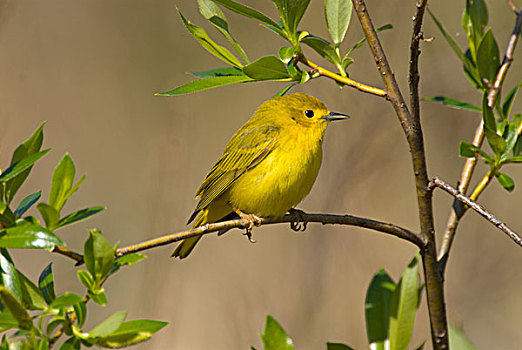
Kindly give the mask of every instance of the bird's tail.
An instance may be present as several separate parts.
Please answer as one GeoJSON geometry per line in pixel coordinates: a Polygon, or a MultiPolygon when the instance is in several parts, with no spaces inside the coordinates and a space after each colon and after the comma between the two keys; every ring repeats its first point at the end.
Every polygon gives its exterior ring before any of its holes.
{"type": "MultiPolygon", "coordinates": [[[[203,236],[199,235],[194,237],[188,238],[180,242],[170,257],[176,257],[182,259],[187,257],[191,253],[195,246],[201,238],[203,236]]],[[[208,209],[203,209],[205,210],[200,211],[195,219],[191,229],[198,227],[208,222],[207,219],[208,213],[208,209]]]]}

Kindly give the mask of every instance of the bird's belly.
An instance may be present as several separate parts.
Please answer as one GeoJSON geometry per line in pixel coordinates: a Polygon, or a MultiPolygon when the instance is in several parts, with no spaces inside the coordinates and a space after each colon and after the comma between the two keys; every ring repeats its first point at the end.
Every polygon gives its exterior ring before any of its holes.
{"type": "Polygon", "coordinates": [[[232,207],[247,213],[262,216],[282,216],[291,208],[300,203],[310,191],[318,174],[321,165],[322,157],[321,147],[314,151],[307,154],[298,154],[301,152],[273,152],[254,168],[247,171],[237,179],[227,192],[229,202],[232,207]]]}

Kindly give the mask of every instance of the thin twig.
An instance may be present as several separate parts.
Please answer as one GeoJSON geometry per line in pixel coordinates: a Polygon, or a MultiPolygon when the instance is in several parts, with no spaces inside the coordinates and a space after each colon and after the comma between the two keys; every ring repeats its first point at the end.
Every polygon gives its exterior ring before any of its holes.
{"type": "Polygon", "coordinates": [[[301,54],[295,54],[296,61],[300,62],[306,65],[314,70],[319,75],[327,77],[351,87],[361,91],[382,97],[386,97],[386,93],[384,90],[366,85],[353,80],[347,77],[342,76],[332,72],[314,63],[307,58],[301,54]]]}
{"type": "MultiPolygon", "coordinates": [[[[421,236],[409,230],[393,224],[349,215],[315,214],[305,213],[307,222],[315,222],[324,224],[335,224],[355,226],[370,229],[395,236],[408,241],[419,247],[423,246],[424,242],[421,236]]],[[[237,219],[216,223],[208,224],[186,231],[165,235],[161,237],[129,246],[120,248],[116,252],[116,257],[120,257],[132,253],[145,250],[179,241],[188,238],[207,234],[213,232],[235,228],[240,228],[248,226],[250,222],[246,219],[237,219]]],[[[298,222],[301,218],[299,215],[285,215],[284,217],[274,218],[262,218],[261,225],[298,222]]]]}
{"type": "Polygon", "coordinates": [[[55,246],[51,252],[56,253],[70,258],[76,261],[77,265],[82,264],[83,262],[83,256],[80,254],[76,252],[70,250],[62,246],[55,246]]]}
{"type": "Polygon", "coordinates": [[[493,215],[476,202],[467,197],[441,179],[436,177],[431,180],[429,187],[432,189],[435,187],[438,187],[444,190],[469,207],[474,210],[487,220],[509,236],[517,245],[522,246],[522,238],[515,232],[508,227],[508,226],[493,215]]]}
{"type": "MultiPolygon", "coordinates": [[[[454,239],[456,230],[460,220],[465,213],[467,209],[461,202],[455,199],[453,203],[442,240],[438,256],[439,268],[444,275],[445,268],[448,260],[448,254],[451,249],[454,239]]],[[[473,158],[467,158],[461,174],[460,180],[458,184],[458,191],[465,194],[468,190],[472,175],[478,160],[478,152],[473,158]]],[[[475,135],[472,144],[477,147],[481,148],[484,138],[483,120],[481,119],[480,123],[475,132],[475,135]]]]}
{"type": "Polygon", "coordinates": [[[518,11],[515,11],[516,15],[517,15],[514,29],[508,43],[505,55],[501,66],[497,74],[494,84],[490,87],[488,95],[488,106],[493,109],[499,93],[506,76],[507,72],[511,65],[513,60],[513,56],[517,42],[521,32],[522,26],[522,10],[518,11]]]}

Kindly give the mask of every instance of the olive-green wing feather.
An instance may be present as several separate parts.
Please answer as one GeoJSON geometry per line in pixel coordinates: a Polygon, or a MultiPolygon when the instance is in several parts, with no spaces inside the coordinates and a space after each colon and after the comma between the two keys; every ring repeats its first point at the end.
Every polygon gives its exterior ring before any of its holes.
{"type": "Polygon", "coordinates": [[[222,194],[244,173],[258,164],[273,150],[280,128],[273,126],[267,126],[253,127],[247,123],[244,127],[239,130],[232,138],[227,145],[223,154],[211,170],[198,190],[195,197],[201,199],[189,221],[189,223],[197,216],[198,212],[207,207],[211,202],[222,194]]]}

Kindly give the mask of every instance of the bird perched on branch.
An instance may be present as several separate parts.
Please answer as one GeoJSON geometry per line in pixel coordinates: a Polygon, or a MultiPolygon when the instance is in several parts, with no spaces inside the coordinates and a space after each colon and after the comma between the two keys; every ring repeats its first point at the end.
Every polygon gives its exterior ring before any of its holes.
{"type": "MultiPolygon", "coordinates": [[[[282,216],[305,198],[310,191],[318,174],[322,160],[322,144],[326,128],[331,121],[347,119],[346,115],[330,112],[323,103],[316,98],[303,93],[296,93],[270,99],[264,102],[247,122],[232,136],[220,158],[208,174],[196,193],[196,198],[200,200],[187,223],[194,221],[193,228],[206,224],[230,219],[238,216],[249,220],[250,224],[246,233],[249,237],[253,226],[260,223],[260,217],[278,217],[282,216]]],[[[187,257],[202,236],[184,239],[176,248],[172,255],[181,258],[187,257]]]]}

